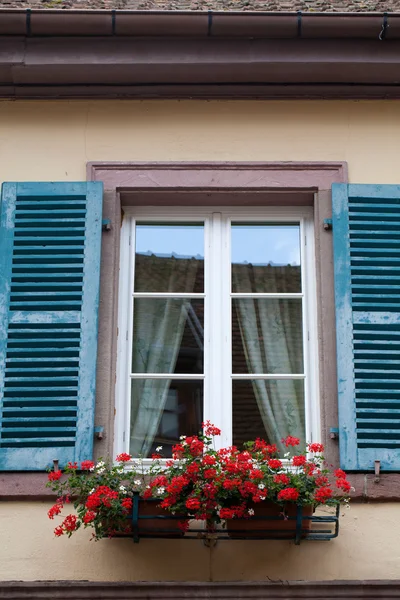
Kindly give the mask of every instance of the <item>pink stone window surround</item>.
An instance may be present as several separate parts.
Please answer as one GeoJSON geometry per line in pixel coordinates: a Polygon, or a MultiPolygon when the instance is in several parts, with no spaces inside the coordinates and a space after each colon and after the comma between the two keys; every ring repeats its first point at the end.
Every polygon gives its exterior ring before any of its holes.
{"type": "MultiPolygon", "coordinates": [[[[329,427],[337,426],[336,379],[333,357],[335,352],[334,333],[332,247],[331,235],[322,229],[322,219],[331,217],[331,203],[330,190],[333,182],[347,182],[347,164],[343,162],[318,162],[252,163],[248,162],[124,163],[91,162],[87,166],[87,179],[103,181],[105,187],[103,217],[111,219],[111,231],[103,233],[100,302],[100,322],[97,375],[97,396],[95,424],[104,426],[103,440],[95,440],[95,457],[112,453],[114,426],[114,401],[118,300],[117,296],[119,267],[119,236],[122,214],[121,205],[187,205],[250,205],[254,206],[267,205],[314,205],[318,303],[321,308],[318,318],[321,414],[321,428],[327,444],[330,462],[338,462],[338,442],[329,440],[329,427]]],[[[17,498],[36,498],[46,495],[42,473],[1,473],[0,478],[0,497],[17,498]]],[[[383,488],[385,476],[381,476],[381,483],[383,488]]]]}

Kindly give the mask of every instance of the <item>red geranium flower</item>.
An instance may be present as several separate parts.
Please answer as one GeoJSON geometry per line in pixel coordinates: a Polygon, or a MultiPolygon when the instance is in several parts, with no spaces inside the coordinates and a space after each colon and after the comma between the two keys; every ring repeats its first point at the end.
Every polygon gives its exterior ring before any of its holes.
{"type": "Polygon", "coordinates": [[[132,509],[133,503],[133,502],[131,498],[125,498],[121,503],[121,504],[124,508],[128,510],[132,509]]]}
{"type": "Polygon", "coordinates": [[[116,460],[119,462],[127,462],[131,460],[131,455],[126,453],[122,453],[118,455],[117,454],[116,460]]]}
{"type": "Polygon", "coordinates": [[[216,469],[213,469],[212,468],[204,470],[204,477],[207,479],[213,479],[217,476],[217,472],[216,469]]]}
{"type": "Polygon", "coordinates": [[[89,470],[94,468],[95,466],[94,462],[90,460],[85,460],[81,462],[81,469],[84,470],[89,470]]]}
{"type": "Polygon", "coordinates": [[[287,485],[290,483],[290,479],[288,475],[284,474],[278,474],[274,476],[274,483],[285,485],[287,485]]]}
{"type": "Polygon", "coordinates": [[[77,526],[77,518],[76,516],[71,514],[66,517],[65,518],[62,524],[62,525],[66,531],[72,532],[76,530],[77,526]]]}
{"type": "Polygon", "coordinates": [[[86,525],[87,524],[93,521],[96,517],[96,513],[93,511],[87,511],[83,517],[83,521],[86,525]]]}
{"type": "Polygon", "coordinates": [[[272,469],[279,469],[282,467],[282,463],[281,460],[277,459],[269,459],[268,462],[268,466],[272,469]]]}
{"type": "Polygon", "coordinates": [[[194,511],[199,510],[201,505],[200,501],[196,498],[189,498],[188,500],[187,498],[185,505],[189,510],[194,511]]]}
{"type": "Polygon", "coordinates": [[[297,488],[289,487],[287,488],[283,488],[285,489],[279,491],[277,496],[278,500],[293,501],[297,501],[297,500],[299,496],[299,491],[297,488]]]}
{"type": "MultiPolygon", "coordinates": [[[[203,465],[210,466],[216,465],[215,464],[216,462],[216,458],[214,456],[206,455],[203,459],[203,465]]],[[[192,463],[195,464],[197,463],[192,463]]]]}
{"type": "Polygon", "coordinates": [[[303,455],[299,455],[297,456],[293,456],[292,461],[293,466],[299,467],[297,466],[303,466],[307,461],[306,457],[303,455]]]}
{"type": "Polygon", "coordinates": [[[68,469],[72,470],[76,470],[78,469],[78,465],[77,462],[68,462],[67,467],[68,469]]]}
{"type": "Polygon", "coordinates": [[[59,537],[63,535],[64,531],[62,526],[59,526],[55,528],[54,531],[55,536],[59,537]]]}
{"type": "Polygon", "coordinates": [[[315,479],[315,483],[317,487],[322,487],[327,485],[329,481],[327,477],[325,476],[319,476],[315,479]]]}
{"type": "Polygon", "coordinates": [[[346,478],[347,476],[345,472],[341,469],[336,469],[334,472],[334,476],[337,478],[346,478]]]}
{"type": "Polygon", "coordinates": [[[292,446],[296,446],[300,444],[300,439],[289,435],[285,438],[282,438],[282,443],[287,447],[292,446]]]}
{"type": "Polygon", "coordinates": [[[63,507],[61,503],[57,503],[49,509],[48,514],[49,519],[54,519],[54,516],[60,514],[62,510],[63,507]]]}
{"type": "Polygon", "coordinates": [[[52,471],[48,473],[48,480],[51,481],[56,481],[60,479],[62,475],[62,471],[60,470],[56,471],[52,471]]]}
{"type": "Polygon", "coordinates": [[[212,425],[208,419],[207,421],[202,423],[202,427],[206,436],[217,436],[221,435],[221,430],[213,425],[213,423],[212,425]]]}
{"type": "Polygon", "coordinates": [[[307,445],[310,452],[316,453],[320,452],[324,452],[324,445],[320,443],[312,443],[307,445]]]}
{"type": "Polygon", "coordinates": [[[324,486],[326,487],[321,487],[317,489],[314,495],[314,498],[316,502],[324,503],[329,499],[332,497],[333,493],[332,489],[330,487],[324,486]]]}
{"type": "Polygon", "coordinates": [[[336,481],[336,486],[346,492],[349,492],[351,488],[351,486],[347,479],[342,478],[338,478],[336,481]]]}

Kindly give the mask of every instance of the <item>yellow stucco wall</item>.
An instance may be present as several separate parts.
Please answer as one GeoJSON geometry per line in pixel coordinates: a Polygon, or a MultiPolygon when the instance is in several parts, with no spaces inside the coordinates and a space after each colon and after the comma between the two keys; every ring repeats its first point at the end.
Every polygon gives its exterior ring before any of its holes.
{"type": "Polygon", "coordinates": [[[272,102],[224,101],[131,101],[9,102],[0,102],[0,180],[80,180],[85,178],[85,161],[101,160],[105,161],[228,160],[295,161],[348,160],[350,181],[360,183],[400,183],[400,154],[398,150],[400,127],[400,101],[276,101],[272,102]]]}
{"type": "MultiPolygon", "coordinates": [[[[400,102],[313,101],[295,102],[120,101],[110,102],[5,102],[0,102],[0,181],[37,180],[85,180],[86,161],[212,161],[216,160],[259,161],[348,161],[351,183],[400,183],[400,102]]],[[[99,543],[89,542],[90,532],[81,531],[71,539],[54,539],[52,531],[54,524],[45,516],[49,505],[38,502],[1,502],[0,507],[0,580],[72,579],[107,580],[269,580],[394,579],[400,577],[400,506],[396,504],[356,504],[344,515],[339,539],[329,542],[304,542],[299,548],[288,542],[221,542],[211,551],[199,541],[145,540],[136,546],[129,540],[103,540],[99,543]]]]}
{"type": "Polygon", "coordinates": [[[0,566],[0,580],[42,580],[145,581],[149,580],[164,581],[180,580],[197,581],[278,580],[398,579],[400,575],[400,546],[398,542],[400,535],[400,507],[395,504],[368,505],[355,503],[341,519],[341,532],[337,539],[326,542],[305,541],[299,546],[283,541],[220,541],[214,549],[206,548],[200,540],[142,540],[138,545],[127,539],[105,539],[98,542],[90,541],[90,530],[80,530],[71,539],[53,537],[53,527],[59,523],[48,520],[46,513],[50,505],[46,503],[2,502],[0,506],[1,555],[0,566]]]}

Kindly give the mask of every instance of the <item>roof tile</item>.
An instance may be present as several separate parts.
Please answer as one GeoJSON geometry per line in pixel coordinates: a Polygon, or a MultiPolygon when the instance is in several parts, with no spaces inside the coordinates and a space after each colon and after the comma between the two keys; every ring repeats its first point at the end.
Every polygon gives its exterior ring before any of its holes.
{"type": "Polygon", "coordinates": [[[13,8],[56,9],[114,9],[137,10],[179,10],[202,11],[206,10],[223,11],[277,11],[281,12],[292,11],[317,12],[393,12],[400,11],[400,0],[289,0],[278,2],[274,0],[0,0],[0,8],[7,9],[13,8]]]}

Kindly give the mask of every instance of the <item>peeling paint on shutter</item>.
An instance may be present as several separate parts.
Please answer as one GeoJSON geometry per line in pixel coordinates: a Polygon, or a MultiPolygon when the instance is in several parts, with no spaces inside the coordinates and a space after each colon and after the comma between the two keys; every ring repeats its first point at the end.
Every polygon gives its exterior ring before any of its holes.
{"type": "Polygon", "coordinates": [[[380,460],[381,470],[400,470],[400,186],[384,185],[355,185],[333,184],[333,222],[338,375],[339,407],[339,433],[341,466],[350,470],[374,470],[374,460],[380,460]]]}
{"type": "Polygon", "coordinates": [[[101,236],[102,183],[5,183],[2,190],[0,243],[0,470],[43,470],[57,458],[61,464],[91,457],[93,441],[98,304],[101,236]]]}

